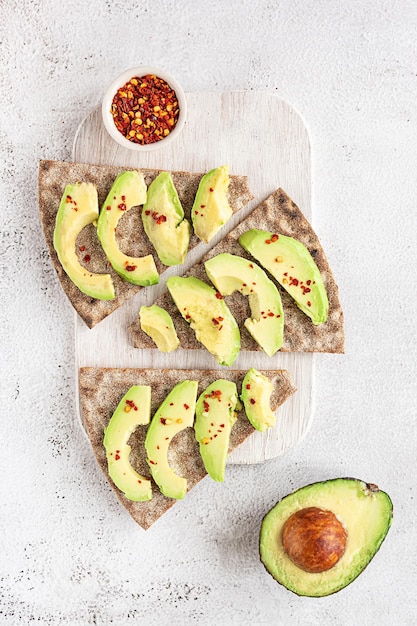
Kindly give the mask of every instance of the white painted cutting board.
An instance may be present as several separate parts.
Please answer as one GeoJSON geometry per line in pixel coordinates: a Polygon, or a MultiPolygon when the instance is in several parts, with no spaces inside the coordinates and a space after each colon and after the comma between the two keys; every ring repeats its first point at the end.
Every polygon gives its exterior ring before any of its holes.
{"type": "MultiPolygon", "coordinates": [[[[188,106],[188,118],[183,132],[175,142],[156,151],[140,154],[121,147],[109,136],[102,122],[100,109],[93,111],[82,123],[76,135],[73,150],[73,161],[85,163],[203,172],[228,162],[232,174],[247,175],[255,198],[251,203],[231,219],[209,247],[213,245],[274,190],[281,186],[291,197],[311,222],[311,160],[309,138],[305,125],[297,112],[286,102],[273,95],[256,92],[195,92],[187,94],[188,106]]],[[[141,304],[150,305],[165,289],[166,277],[179,272],[178,268],[171,268],[162,275],[158,285],[144,290],[91,330],[76,316],[75,322],[76,372],[80,366],[158,368],[202,368],[221,369],[206,350],[180,350],[164,355],[156,350],[138,350],[131,346],[126,328],[137,317],[141,304]]],[[[288,369],[298,390],[278,411],[276,427],[263,434],[256,432],[230,456],[229,463],[259,463],[282,454],[293,447],[307,433],[312,417],[314,354],[280,353],[271,358],[260,352],[242,352],[232,367],[236,369],[288,369]]],[[[208,247],[201,243],[188,256],[181,273],[202,257],[208,247]]]]}

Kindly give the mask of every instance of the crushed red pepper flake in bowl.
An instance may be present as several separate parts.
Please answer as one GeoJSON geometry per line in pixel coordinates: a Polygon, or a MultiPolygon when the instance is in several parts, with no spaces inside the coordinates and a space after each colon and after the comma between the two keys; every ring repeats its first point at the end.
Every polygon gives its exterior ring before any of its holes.
{"type": "Polygon", "coordinates": [[[102,109],[103,121],[108,132],[121,145],[136,150],[149,150],[165,145],[178,135],[184,125],[186,114],[186,102],[184,93],[180,85],[171,77],[163,71],[148,67],[141,67],[128,70],[118,77],[108,89],[103,100],[102,109]]]}

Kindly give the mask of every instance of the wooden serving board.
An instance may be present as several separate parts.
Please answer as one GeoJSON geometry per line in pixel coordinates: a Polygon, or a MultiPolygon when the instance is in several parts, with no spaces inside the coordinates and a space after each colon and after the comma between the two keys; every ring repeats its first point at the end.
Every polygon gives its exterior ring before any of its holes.
{"type": "MultiPolygon", "coordinates": [[[[179,350],[166,355],[156,350],[140,350],[132,347],[127,331],[129,324],[136,319],[141,305],[150,305],[166,289],[165,282],[170,275],[183,273],[205,254],[208,248],[215,244],[255,207],[278,187],[282,187],[302,210],[307,219],[311,222],[311,158],[308,132],[300,116],[288,103],[273,95],[256,92],[193,92],[187,94],[188,116],[184,130],[175,142],[158,150],[145,153],[139,153],[120,147],[108,134],[103,125],[100,108],[93,111],[80,125],[74,141],[72,160],[83,163],[204,172],[228,162],[231,174],[247,175],[255,199],[232,218],[209,246],[201,244],[191,251],[181,268],[170,268],[160,278],[160,284],[143,290],[91,330],[76,316],[75,321],[76,373],[81,366],[102,367],[115,367],[205,369],[222,369],[206,350],[179,350]]],[[[259,463],[282,454],[296,445],[309,429],[312,417],[314,354],[278,353],[272,358],[260,352],[241,352],[233,365],[234,369],[288,369],[298,390],[279,410],[276,427],[262,434],[257,432],[231,454],[228,462],[238,464],[259,463]]]]}

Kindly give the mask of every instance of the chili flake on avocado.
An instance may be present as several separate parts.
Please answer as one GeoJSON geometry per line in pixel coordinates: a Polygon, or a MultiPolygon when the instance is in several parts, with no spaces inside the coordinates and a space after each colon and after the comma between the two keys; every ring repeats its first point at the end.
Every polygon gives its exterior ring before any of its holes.
{"type": "Polygon", "coordinates": [[[166,81],[155,75],[149,74],[141,77],[133,77],[123,87],[119,88],[112,101],[111,110],[116,128],[131,142],[143,145],[154,143],[169,135],[177,123],[180,110],[177,97],[175,92],[166,81]]]}

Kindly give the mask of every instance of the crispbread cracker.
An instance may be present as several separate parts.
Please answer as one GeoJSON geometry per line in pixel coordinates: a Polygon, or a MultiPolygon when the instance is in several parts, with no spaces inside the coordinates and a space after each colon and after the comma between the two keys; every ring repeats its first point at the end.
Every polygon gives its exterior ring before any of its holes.
{"type": "MultiPolygon", "coordinates": [[[[326,323],[316,326],[312,322],[297,306],[294,301],[271,276],[281,294],[284,311],[284,339],[281,352],[317,352],[344,353],[344,328],[343,313],[339,298],[338,289],[328,262],[317,236],[306,218],[292,200],[282,189],[278,189],[257,207],[224,238],[206,254],[204,258],[190,269],[186,276],[192,275],[210,283],[204,268],[204,262],[216,255],[227,252],[253,260],[238,242],[239,235],[252,228],[266,230],[296,238],[308,248],[322,275],[329,301],[329,314],[326,323]]],[[[202,348],[189,325],[182,317],[167,290],[154,302],[168,311],[173,320],[182,348],[189,349],[197,349],[202,348]]],[[[251,351],[260,350],[258,345],[251,336],[244,326],[245,319],[250,316],[250,310],[246,299],[238,292],[224,298],[235,317],[241,331],[241,349],[251,351]]],[[[139,319],[129,326],[129,332],[135,348],[156,348],[155,343],[141,330],[139,319]]]]}
{"type": "MultiPolygon", "coordinates": [[[[199,380],[198,395],[215,379],[224,378],[235,382],[240,393],[245,371],[193,370],[158,370],[123,368],[90,368],[86,367],[79,370],[79,391],[81,416],[99,465],[123,505],[139,525],[147,529],[176,502],[160,493],[154,482],[152,482],[153,499],[146,502],[135,502],[128,500],[120,490],[115,486],[108,473],[105,449],[103,445],[104,431],[113,413],[121,399],[132,385],[150,385],[152,389],[152,415],[175,385],[184,380],[199,380]]],[[[199,451],[199,445],[195,439],[193,429],[187,428],[175,436],[169,448],[169,461],[174,470],[187,479],[187,491],[207,475],[199,451]]],[[[274,383],[274,389],[271,399],[271,408],[274,410],[281,405],[296,391],[288,372],[284,370],[261,372],[274,383]]],[[[150,476],[144,445],[147,426],[139,426],[128,442],[132,448],[130,460],[135,470],[146,476],[150,476]]],[[[230,441],[230,451],[237,447],[254,431],[243,410],[240,410],[235,424],[232,429],[230,441]]]]}
{"type": "MultiPolygon", "coordinates": [[[[135,169],[130,167],[85,164],[47,160],[42,160],[39,165],[38,189],[40,218],[48,250],[62,286],[73,307],[88,326],[92,328],[138,292],[142,287],[131,284],[123,280],[110,266],[98,240],[95,227],[90,225],[83,229],[77,240],[76,250],[81,264],[85,264],[83,259],[88,255],[90,259],[86,265],[90,271],[100,273],[111,273],[115,286],[116,298],[109,301],[96,300],[82,293],[68,277],[62,268],[53,245],[53,235],[57,211],[66,185],[78,182],[91,182],[97,187],[100,208],[104,201],[117,175],[122,171],[135,169]]],[[[167,268],[159,260],[151,243],[144,232],[141,216],[140,208],[132,208],[121,218],[117,229],[116,238],[122,251],[136,257],[153,254],[158,271],[160,274],[167,268]]],[[[171,172],[186,218],[190,220],[191,210],[198,185],[203,173],[171,172]]],[[[246,176],[231,176],[228,192],[228,199],[233,212],[237,212],[253,198],[246,176]]],[[[140,169],[148,186],[162,170],[140,169]]],[[[200,242],[192,233],[189,246],[190,250],[200,242]]]]}

